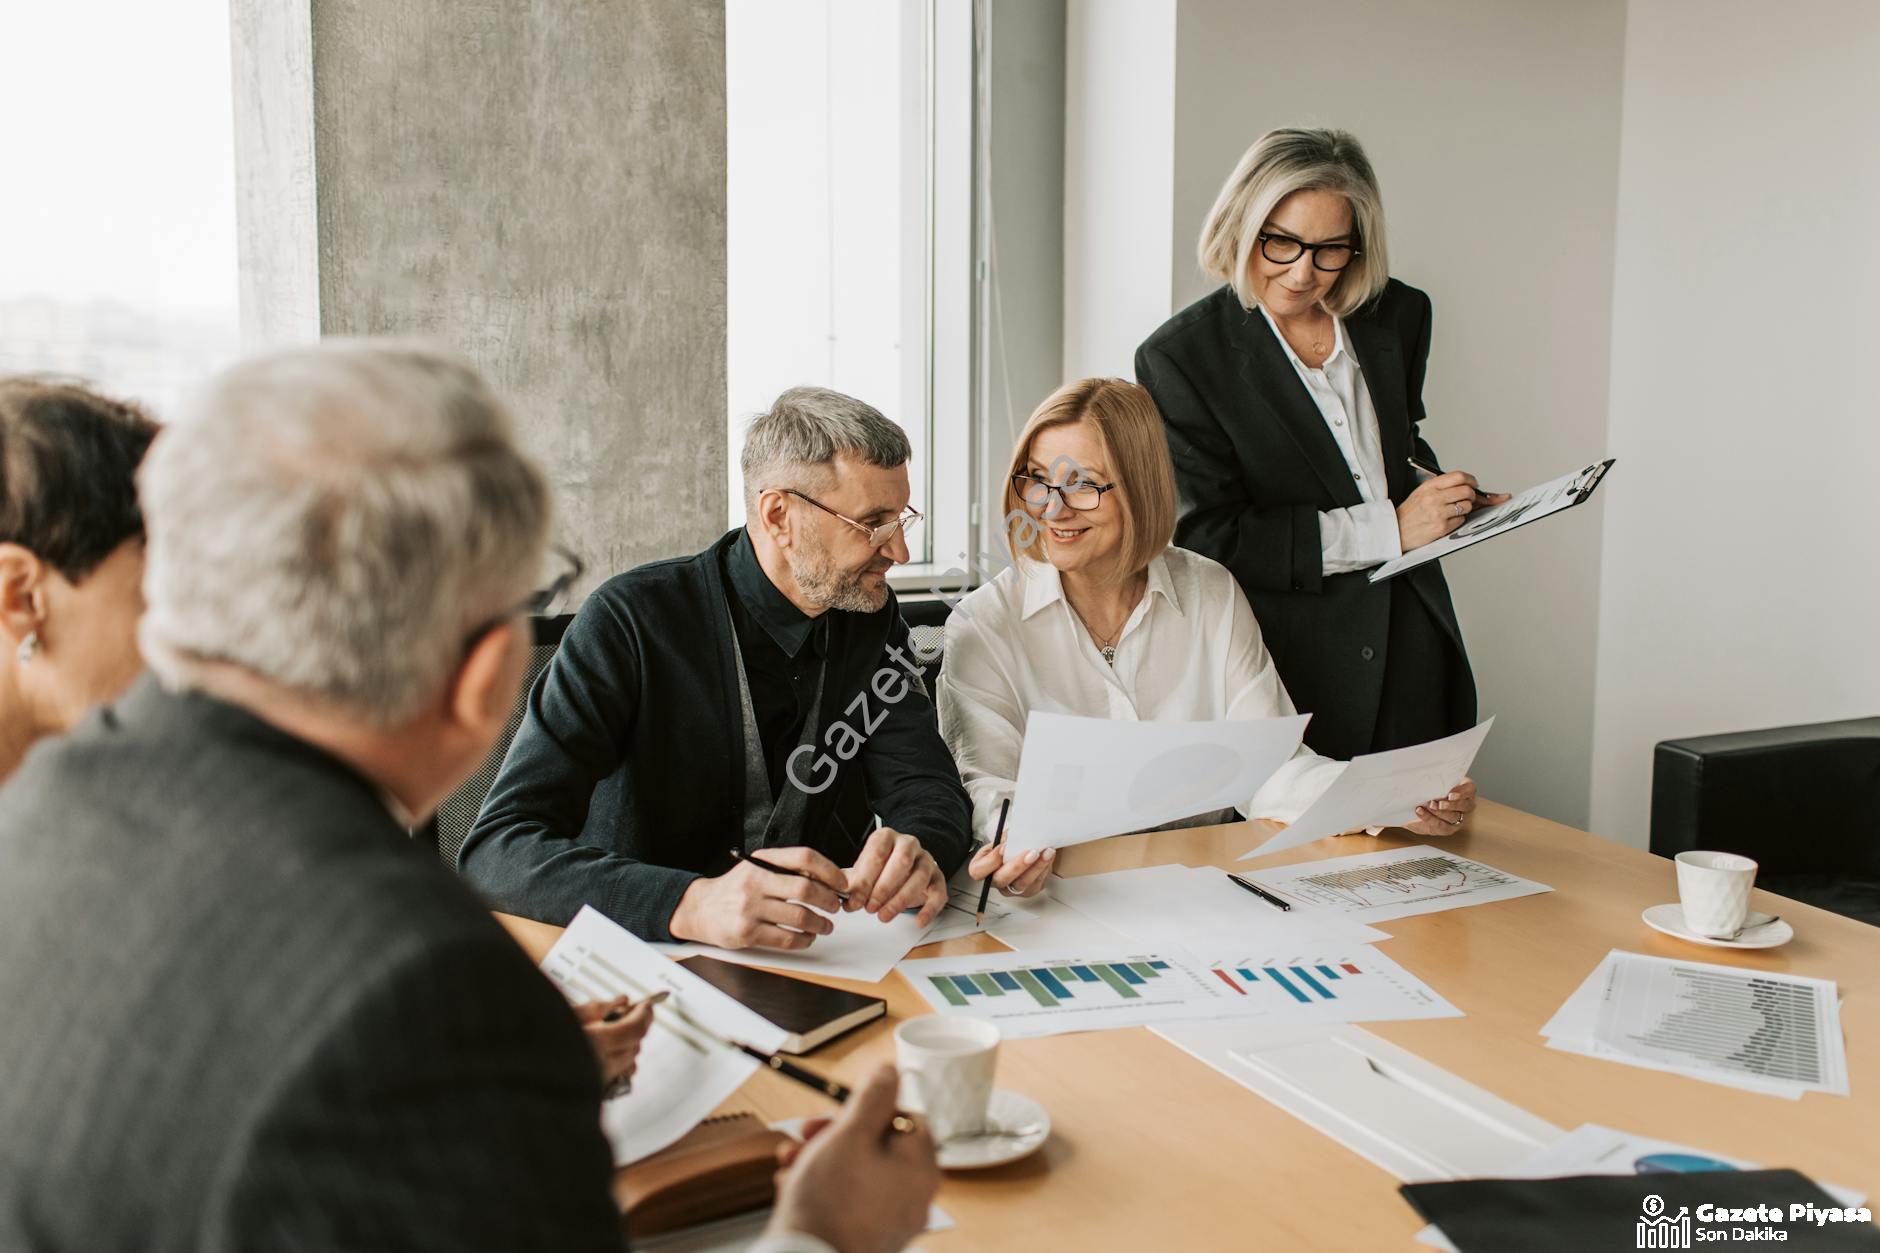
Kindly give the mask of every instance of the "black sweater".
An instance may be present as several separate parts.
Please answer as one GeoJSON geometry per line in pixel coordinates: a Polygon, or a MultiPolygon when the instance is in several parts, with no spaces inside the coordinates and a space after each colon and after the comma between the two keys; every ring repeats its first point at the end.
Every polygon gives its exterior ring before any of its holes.
{"type": "MultiPolygon", "coordinates": [[[[496,908],[555,924],[566,924],[583,904],[591,904],[645,939],[668,940],[670,916],[693,878],[724,872],[741,837],[745,778],[743,726],[724,600],[723,556],[743,533],[733,530],[701,554],[639,566],[606,582],[586,600],[529,696],[525,715],[500,773],[459,853],[459,870],[496,908]]],[[[910,673],[916,664],[893,596],[875,613],[828,612],[828,668],[815,755],[802,756],[794,774],[809,785],[830,784],[808,796],[804,842],[843,866],[852,862],[879,814],[882,823],[917,837],[949,875],[970,851],[969,804],[925,691],[910,673]]]]}

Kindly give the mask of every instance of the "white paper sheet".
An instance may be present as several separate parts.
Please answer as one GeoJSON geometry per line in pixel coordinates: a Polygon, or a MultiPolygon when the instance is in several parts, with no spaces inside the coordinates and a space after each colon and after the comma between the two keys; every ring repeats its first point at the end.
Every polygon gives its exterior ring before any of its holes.
{"type": "Polygon", "coordinates": [[[759,1063],[693,1029],[697,1024],[725,1039],[771,1053],[781,1046],[787,1033],[672,961],[591,907],[583,908],[543,960],[542,969],[574,1004],[628,995],[637,1001],[665,989],[671,997],[655,1009],[655,1027],[647,1034],[639,1054],[631,1093],[606,1102],[601,1119],[618,1165],[625,1165],[668,1146],[693,1128],[753,1073],[759,1063]]]}
{"type": "Polygon", "coordinates": [[[696,943],[656,945],[657,952],[676,959],[702,954],[733,963],[793,973],[878,983],[910,949],[927,941],[928,929],[920,928],[915,911],[906,912],[883,924],[872,914],[858,911],[827,915],[835,923],[833,932],[816,938],[806,950],[792,951],[764,948],[729,950],[696,943]]]}
{"type": "Polygon", "coordinates": [[[1375,583],[1401,572],[1502,534],[1518,525],[1533,521],[1574,506],[1579,488],[1589,483],[1596,485],[1600,476],[1596,464],[1514,494],[1509,501],[1476,511],[1464,525],[1452,533],[1371,570],[1369,581],[1375,583]]]}
{"type": "Polygon", "coordinates": [[[1290,865],[1246,870],[1243,876],[1292,903],[1334,910],[1351,920],[1372,924],[1404,917],[1552,892],[1551,888],[1430,845],[1412,846],[1290,865]]]}
{"type": "Polygon", "coordinates": [[[1387,933],[1348,919],[1333,909],[1304,904],[1284,912],[1232,883],[1224,870],[1163,865],[1101,874],[1053,879],[1052,893],[1059,901],[1150,948],[1182,950],[1190,956],[1259,950],[1351,947],[1389,939],[1387,933]]]}
{"type": "Polygon", "coordinates": [[[1004,848],[1007,862],[1030,850],[1066,846],[1114,835],[1150,829],[1161,824],[1246,803],[1299,746],[1308,717],[1188,722],[1134,721],[1076,717],[1034,710],[1029,716],[1004,848]]]}
{"type": "Polygon", "coordinates": [[[1400,826],[1417,820],[1416,807],[1443,795],[1465,778],[1494,720],[1493,716],[1472,729],[1431,742],[1353,758],[1328,787],[1296,820],[1243,856],[1243,860],[1279,852],[1323,838],[1367,827],[1400,826]]]}
{"type": "Polygon", "coordinates": [[[963,866],[949,884],[948,904],[920,940],[921,945],[983,932],[990,933],[1011,920],[1015,908],[995,889],[988,894],[983,923],[975,921],[983,882],[972,880],[963,866]]]}
{"type": "Polygon", "coordinates": [[[1072,1032],[1255,1015],[1250,997],[1239,995],[1205,968],[1187,959],[1126,948],[994,954],[906,961],[897,968],[938,1013],[982,1018],[995,1022],[1007,1038],[1023,1038],[1072,1032]]]}
{"type": "Polygon", "coordinates": [[[1613,950],[1543,1028],[1551,1047],[1792,1099],[1807,1091],[1850,1093],[1835,982],[1701,962],[1647,956],[1613,950]]]}
{"type": "Polygon", "coordinates": [[[1056,898],[1055,885],[1062,881],[1054,879],[1046,894],[1011,902],[1008,915],[995,926],[988,926],[988,933],[1014,950],[1024,952],[1087,948],[1128,947],[1132,942],[1128,936],[1056,898]]]}

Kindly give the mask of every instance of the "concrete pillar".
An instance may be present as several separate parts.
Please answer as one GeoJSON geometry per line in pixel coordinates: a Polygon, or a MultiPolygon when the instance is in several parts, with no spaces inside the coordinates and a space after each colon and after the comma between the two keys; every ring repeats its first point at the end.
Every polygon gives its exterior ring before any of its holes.
{"type": "Polygon", "coordinates": [[[709,0],[399,0],[231,0],[244,339],[253,348],[322,335],[421,334],[465,352],[515,402],[528,444],[548,468],[559,492],[559,535],[589,563],[588,586],[629,565],[699,549],[721,530],[725,486],[725,97],[723,5],[709,0]]]}

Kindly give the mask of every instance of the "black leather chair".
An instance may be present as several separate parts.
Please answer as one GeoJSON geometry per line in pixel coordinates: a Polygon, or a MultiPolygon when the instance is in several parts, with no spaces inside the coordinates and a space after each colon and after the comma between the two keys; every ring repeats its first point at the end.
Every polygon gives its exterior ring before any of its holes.
{"type": "Polygon", "coordinates": [[[528,670],[516,705],[500,737],[476,772],[441,804],[433,818],[413,833],[413,838],[429,843],[445,863],[454,867],[459,850],[495,780],[526,709],[528,692],[554,655],[573,616],[568,614],[532,618],[533,640],[528,670]]]}
{"type": "Polygon", "coordinates": [[[1759,861],[1758,887],[1880,926],[1880,717],[1664,741],[1654,751],[1650,850],[1668,857],[1694,848],[1738,852],[1759,861]]]}

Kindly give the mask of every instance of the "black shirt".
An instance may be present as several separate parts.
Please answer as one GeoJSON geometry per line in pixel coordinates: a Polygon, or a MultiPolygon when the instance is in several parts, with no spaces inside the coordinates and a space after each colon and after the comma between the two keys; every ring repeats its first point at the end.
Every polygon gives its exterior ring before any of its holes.
{"type": "Polygon", "coordinates": [[[776,587],[759,563],[747,533],[741,533],[724,557],[734,625],[757,723],[773,801],[784,794],[786,757],[801,741],[806,719],[815,702],[826,650],[826,616],[808,617],[776,587]]]}

